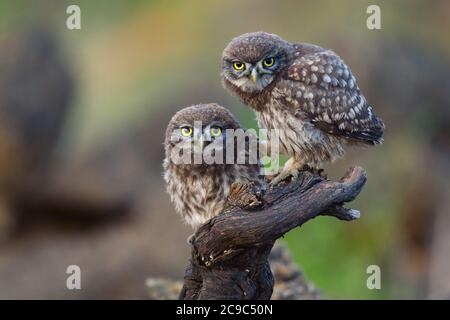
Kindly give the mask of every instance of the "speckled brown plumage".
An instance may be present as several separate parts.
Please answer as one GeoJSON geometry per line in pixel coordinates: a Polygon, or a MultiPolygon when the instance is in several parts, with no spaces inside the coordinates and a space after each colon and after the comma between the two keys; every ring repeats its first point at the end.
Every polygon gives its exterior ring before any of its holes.
{"type": "MultiPolygon", "coordinates": [[[[259,182],[259,164],[249,164],[247,160],[245,164],[208,164],[204,163],[198,164],[176,164],[170,156],[174,147],[183,143],[196,143],[176,136],[173,140],[173,133],[182,127],[188,125],[194,127],[194,121],[201,121],[203,131],[213,125],[221,126],[224,135],[227,129],[239,129],[240,125],[231,113],[226,109],[216,104],[203,104],[185,108],[175,114],[169,123],[166,133],[165,145],[164,176],[169,194],[177,212],[182,216],[184,221],[195,229],[208,220],[222,212],[231,186],[233,182],[247,183],[251,181],[259,182]]],[[[226,149],[224,155],[226,158],[226,149]]]]}
{"type": "Polygon", "coordinates": [[[280,151],[292,157],[293,171],[305,164],[317,167],[343,156],[345,146],[349,144],[381,144],[385,124],[377,117],[360,90],[354,76],[346,64],[333,51],[324,49],[318,46],[303,43],[297,44],[290,43],[275,35],[262,32],[245,34],[233,39],[224,50],[222,62],[222,74],[223,86],[256,111],[260,127],[268,129],[280,129],[280,151]],[[238,72],[232,67],[236,61],[246,63],[245,71],[238,72]],[[265,59],[275,58],[274,66],[268,68],[263,66],[265,59]]]}

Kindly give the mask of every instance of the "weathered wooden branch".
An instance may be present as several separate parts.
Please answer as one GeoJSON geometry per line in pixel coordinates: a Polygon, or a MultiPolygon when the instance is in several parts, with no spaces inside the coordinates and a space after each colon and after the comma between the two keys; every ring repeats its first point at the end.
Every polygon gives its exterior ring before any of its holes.
{"type": "Polygon", "coordinates": [[[316,173],[302,171],[296,180],[282,184],[268,190],[261,190],[251,185],[233,185],[228,201],[227,208],[222,214],[212,219],[198,229],[192,240],[192,256],[184,278],[184,285],[179,299],[271,299],[274,283],[267,259],[275,241],[289,231],[320,215],[333,216],[341,220],[349,221],[359,217],[359,211],[342,207],[344,203],[351,201],[359,194],[366,181],[366,173],[361,167],[352,167],[340,181],[330,181],[316,173]]]}
{"type": "MultiPolygon", "coordinates": [[[[276,300],[315,300],[322,299],[321,291],[317,288],[309,281],[294,260],[288,249],[281,240],[276,242],[269,256],[269,261],[275,282],[271,299],[276,300]]],[[[149,277],[146,281],[148,293],[148,297],[153,300],[172,300],[177,299],[183,286],[184,281],[157,277],[149,277]]]]}

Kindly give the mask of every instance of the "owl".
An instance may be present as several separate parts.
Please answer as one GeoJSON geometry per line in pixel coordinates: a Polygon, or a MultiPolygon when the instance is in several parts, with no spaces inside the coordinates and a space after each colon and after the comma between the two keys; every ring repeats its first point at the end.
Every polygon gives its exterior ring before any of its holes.
{"type": "Polygon", "coordinates": [[[367,102],[349,68],[338,55],[331,51],[318,46],[304,43],[291,43],[276,35],[262,32],[244,34],[233,39],[224,49],[222,59],[222,82],[225,88],[240,98],[243,103],[251,107],[256,113],[259,126],[267,130],[268,139],[275,128],[279,138],[279,152],[290,157],[283,169],[271,183],[276,184],[289,176],[295,177],[304,164],[314,168],[318,168],[343,156],[346,147],[350,145],[374,145],[383,143],[384,124],[367,102]]]}
{"type": "MultiPolygon", "coordinates": [[[[259,185],[262,181],[260,174],[260,166],[258,161],[251,161],[249,148],[245,147],[244,154],[244,161],[236,162],[238,155],[236,143],[226,143],[229,131],[233,132],[238,129],[242,129],[233,115],[226,109],[216,104],[201,104],[185,108],[176,113],[170,121],[167,128],[165,140],[164,178],[167,185],[167,189],[176,210],[187,224],[196,229],[205,222],[223,211],[231,186],[235,182],[244,184],[253,182],[259,185]],[[209,146],[212,155],[223,154],[212,161],[200,160],[207,154],[209,146]],[[233,149],[231,161],[226,161],[227,155],[232,150],[226,150],[230,145],[233,149]],[[182,154],[181,150],[189,156],[177,157],[182,154]]],[[[246,147],[250,140],[246,139],[246,147]]]]}

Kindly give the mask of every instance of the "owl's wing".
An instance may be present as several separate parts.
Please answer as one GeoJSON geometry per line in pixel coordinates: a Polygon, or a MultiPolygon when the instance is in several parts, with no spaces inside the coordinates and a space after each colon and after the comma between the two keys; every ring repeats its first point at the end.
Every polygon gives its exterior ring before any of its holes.
{"type": "Polygon", "coordinates": [[[371,107],[366,101],[357,85],[356,80],[347,66],[334,52],[314,46],[309,46],[297,51],[295,60],[287,69],[273,92],[274,97],[282,100],[283,105],[288,106],[296,116],[308,120],[317,127],[328,133],[371,144],[382,143],[383,139],[384,124],[380,118],[376,116],[371,107]]]}

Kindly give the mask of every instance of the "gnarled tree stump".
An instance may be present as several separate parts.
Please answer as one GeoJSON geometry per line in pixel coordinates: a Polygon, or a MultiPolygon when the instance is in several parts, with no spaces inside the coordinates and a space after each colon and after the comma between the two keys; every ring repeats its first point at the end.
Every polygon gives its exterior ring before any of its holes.
{"type": "Polygon", "coordinates": [[[228,200],[226,211],[215,217],[199,228],[192,239],[192,256],[185,274],[183,288],[180,294],[180,299],[239,299],[243,300],[260,299],[270,299],[273,290],[274,282],[268,261],[268,257],[275,241],[289,231],[320,215],[333,216],[341,220],[351,221],[359,217],[359,211],[342,207],[344,203],[354,200],[362,189],[366,181],[366,173],[361,167],[352,167],[340,181],[330,181],[314,172],[302,171],[296,180],[276,186],[267,190],[261,190],[251,185],[234,184],[228,200]]]}

